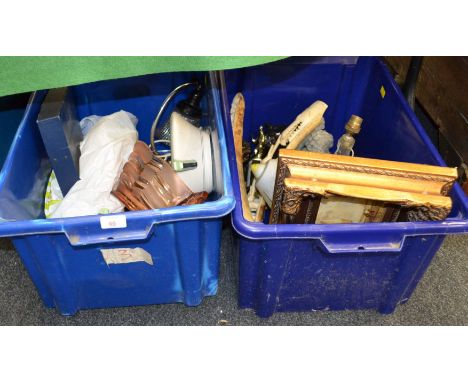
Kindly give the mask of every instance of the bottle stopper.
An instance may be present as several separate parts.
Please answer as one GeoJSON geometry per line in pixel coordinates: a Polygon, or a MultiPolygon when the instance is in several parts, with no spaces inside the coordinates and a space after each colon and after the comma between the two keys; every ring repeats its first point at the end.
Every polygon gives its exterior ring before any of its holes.
{"type": "Polygon", "coordinates": [[[355,135],[359,133],[361,129],[362,119],[362,118],[356,115],[352,115],[347,123],[345,127],[345,130],[350,134],[355,135]]]}

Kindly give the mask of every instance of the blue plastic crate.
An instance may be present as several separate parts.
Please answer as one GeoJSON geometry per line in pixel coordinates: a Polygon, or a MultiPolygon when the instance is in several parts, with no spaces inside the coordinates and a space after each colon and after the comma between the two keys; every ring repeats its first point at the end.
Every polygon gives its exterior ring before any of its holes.
{"type": "Polygon", "coordinates": [[[70,315],[81,309],[182,302],[190,306],[198,305],[204,296],[214,295],[217,290],[222,217],[228,214],[235,207],[221,115],[219,94],[208,74],[192,73],[168,73],[78,85],[72,89],[80,118],[91,114],[106,115],[123,109],[136,115],[139,120],[137,127],[141,139],[148,142],[152,122],[167,94],[178,85],[197,77],[207,80],[209,89],[203,105],[204,112],[204,125],[211,128],[213,140],[214,176],[215,190],[205,204],[125,213],[127,228],[101,229],[99,216],[53,219],[44,219],[43,202],[47,179],[51,169],[36,121],[46,91],[36,92],[27,108],[0,176],[0,217],[13,220],[0,224],[0,236],[10,236],[46,307],[56,307],[62,314],[70,315]],[[140,247],[152,255],[153,265],[142,262],[106,265],[100,249],[140,247]]]}
{"type": "Polygon", "coordinates": [[[314,225],[270,225],[248,222],[243,217],[229,113],[231,102],[236,92],[242,92],[246,103],[244,137],[247,141],[256,136],[260,125],[266,123],[287,125],[302,111],[318,98],[330,105],[325,114],[327,131],[333,134],[336,142],[343,132],[345,124],[352,113],[361,116],[364,120],[355,148],[356,156],[437,165],[445,165],[384,65],[376,58],[333,57],[329,58],[293,58],[262,66],[227,71],[221,76],[223,105],[230,165],[237,205],[232,214],[232,223],[237,235],[236,251],[239,259],[239,305],[244,308],[253,308],[259,316],[268,317],[275,312],[317,310],[376,309],[382,313],[392,313],[397,305],[408,300],[447,234],[468,232],[468,199],[457,183],[451,193],[453,209],[447,221],[435,222],[314,225]]]}

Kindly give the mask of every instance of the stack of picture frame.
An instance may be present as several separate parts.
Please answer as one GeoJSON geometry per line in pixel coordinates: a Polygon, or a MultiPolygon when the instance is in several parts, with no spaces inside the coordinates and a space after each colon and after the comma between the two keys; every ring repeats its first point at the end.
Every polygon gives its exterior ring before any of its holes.
{"type": "Polygon", "coordinates": [[[282,149],[279,153],[275,187],[269,222],[273,224],[299,224],[310,223],[321,224],[354,223],[443,220],[449,215],[453,203],[448,195],[458,175],[457,169],[444,167],[382,160],[282,149]]]}

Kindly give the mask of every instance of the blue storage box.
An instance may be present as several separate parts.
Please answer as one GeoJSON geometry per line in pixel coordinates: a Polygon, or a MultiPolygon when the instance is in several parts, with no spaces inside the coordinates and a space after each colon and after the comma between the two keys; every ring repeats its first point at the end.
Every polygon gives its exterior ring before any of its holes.
{"type": "Polygon", "coordinates": [[[70,315],[81,309],[182,302],[190,306],[199,305],[204,296],[215,295],[217,288],[222,218],[235,207],[221,115],[219,91],[212,85],[213,81],[207,73],[168,73],[80,85],[72,88],[79,118],[92,114],[106,115],[123,109],[134,114],[139,120],[137,127],[140,139],[148,143],[151,125],[164,99],[175,87],[196,77],[206,81],[208,89],[203,102],[203,125],[211,127],[213,165],[215,190],[205,204],[123,213],[126,228],[101,229],[101,216],[92,216],[58,219],[44,219],[43,207],[46,185],[51,169],[36,121],[46,91],[37,91],[29,103],[0,176],[0,216],[10,221],[0,223],[0,236],[10,236],[46,307],[56,307],[62,314],[70,315]],[[151,255],[153,265],[143,262],[107,265],[103,258],[101,249],[141,248],[151,255]]]}
{"type": "Polygon", "coordinates": [[[259,316],[267,317],[276,312],[317,310],[376,309],[382,313],[392,313],[397,305],[408,300],[447,234],[468,232],[468,199],[457,183],[451,193],[453,209],[447,220],[439,222],[308,225],[272,225],[248,222],[243,217],[229,113],[231,102],[236,92],[243,92],[246,104],[244,127],[244,139],[248,141],[257,135],[260,125],[266,123],[287,125],[310,104],[319,99],[330,105],[325,114],[326,128],[335,138],[335,144],[344,131],[344,126],[352,113],[363,117],[362,129],[356,140],[355,156],[437,165],[445,165],[384,65],[376,58],[334,58],[293,58],[262,66],[226,71],[221,75],[223,106],[231,171],[237,204],[232,215],[232,223],[237,235],[236,251],[239,259],[239,303],[242,308],[253,308],[259,316]]]}

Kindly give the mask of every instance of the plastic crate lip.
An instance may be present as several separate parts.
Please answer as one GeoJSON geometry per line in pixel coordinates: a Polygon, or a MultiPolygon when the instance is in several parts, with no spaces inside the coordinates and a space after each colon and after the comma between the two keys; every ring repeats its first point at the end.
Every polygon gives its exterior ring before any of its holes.
{"type": "MultiPolygon", "coordinates": [[[[366,234],[381,233],[383,229],[388,234],[400,235],[403,241],[405,236],[461,233],[468,233],[468,219],[451,218],[441,222],[419,222],[369,223],[335,224],[326,225],[322,224],[301,225],[295,224],[284,224],[272,225],[261,223],[256,223],[245,220],[243,216],[240,192],[235,192],[236,206],[233,211],[231,217],[232,226],[237,233],[245,238],[254,240],[277,239],[317,239],[322,240],[324,234],[329,235],[338,235],[351,232],[366,234]]],[[[414,112],[410,107],[398,86],[393,79],[385,65],[380,59],[376,59],[385,77],[395,92],[406,113],[415,127],[416,131],[427,146],[433,157],[440,166],[447,166],[425,132],[414,112]]],[[[459,184],[455,184],[451,195],[458,198],[464,211],[468,216],[468,197],[466,197],[459,184]]],[[[232,132],[231,122],[227,115],[229,109],[226,86],[223,80],[221,87],[224,110],[224,121],[232,132]]],[[[231,171],[234,188],[239,189],[239,181],[234,154],[231,152],[230,159],[231,171]]],[[[228,137],[229,144],[233,145],[232,133],[228,137]]]]}
{"type": "Polygon", "coordinates": [[[145,240],[158,225],[181,222],[211,220],[224,217],[231,212],[236,200],[231,196],[224,196],[215,202],[204,203],[210,207],[204,207],[202,211],[194,206],[173,207],[153,210],[121,212],[121,213],[52,219],[43,219],[8,221],[0,224],[0,237],[16,237],[43,234],[65,234],[72,245],[77,246],[145,240]],[[127,228],[107,229],[102,229],[100,217],[114,215],[125,215],[127,228]],[[86,233],[90,230],[94,233],[86,233]],[[199,213],[203,211],[203,216],[199,213]]]}
{"type": "MultiPolygon", "coordinates": [[[[223,194],[218,200],[206,202],[198,205],[169,207],[160,209],[140,211],[131,211],[105,215],[96,215],[51,219],[46,218],[27,220],[7,221],[0,223],[0,237],[19,236],[53,233],[64,233],[68,236],[67,231],[81,225],[100,227],[100,217],[125,214],[128,223],[141,221],[144,230],[133,230],[125,240],[137,240],[147,237],[153,226],[159,224],[191,220],[214,219],[226,216],[235,208],[235,200],[231,178],[223,121],[221,116],[220,97],[219,91],[216,86],[211,86],[209,90],[212,96],[220,150],[221,167],[223,174],[223,194]]],[[[31,96],[5,161],[4,167],[0,173],[0,188],[4,181],[5,175],[11,168],[16,151],[20,149],[21,137],[26,126],[36,99],[45,95],[47,90],[40,90],[34,92],[31,96]]],[[[210,72],[210,83],[213,85],[213,79],[210,72]]]]}
{"type": "MultiPolygon", "coordinates": [[[[230,213],[235,203],[234,197],[228,195],[224,195],[216,201],[210,201],[199,205],[177,206],[150,210],[134,211],[127,211],[115,213],[99,215],[91,215],[60,218],[46,218],[23,220],[7,221],[8,224],[30,223],[35,226],[46,226],[58,224],[62,227],[72,226],[76,224],[91,223],[99,223],[101,217],[108,216],[125,215],[128,221],[142,219],[153,218],[155,224],[167,223],[184,220],[220,218],[230,213]],[[198,215],[201,211],[204,215],[202,216],[198,215]]],[[[4,223],[0,223],[0,232],[2,225],[4,223]]]]}
{"type": "Polygon", "coordinates": [[[386,234],[394,234],[403,237],[407,236],[461,233],[468,232],[468,221],[464,220],[449,219],[442,222],[425,222],[377,223],[328,224],[317,224],[303,225],[297,224],[271,225],[267,224],[250,222],[244,219],[241,212],[236,208],[232,214],[231,219],[234,230],[240,235],[248,239],[256,240],[275,239],[305,239],[303,240],[317,239],[322,240],[324,235],[339,235],[345,233],[353,233],[366,234],[381,233],[384,229],[386,234]],[[300,229],[301,236],[297,236],[300,229]]]}

